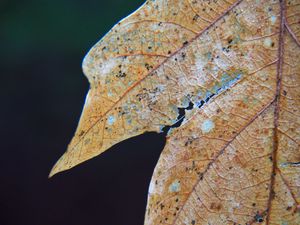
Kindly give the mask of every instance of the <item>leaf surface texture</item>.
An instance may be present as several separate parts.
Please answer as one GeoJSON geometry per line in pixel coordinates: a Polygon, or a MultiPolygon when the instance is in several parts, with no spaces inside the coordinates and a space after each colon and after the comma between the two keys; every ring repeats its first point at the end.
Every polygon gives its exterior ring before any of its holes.
{"type": "Polygon", "coordinates": [[[90,50],[83,63],[83,69],[91,85],[77,130],[66,152],[59,160],[53,168],[50,175],[69,169],[105,151],[118,142],[151,131],[168,131],[166,145],[157,164],[150,184],[145,219],[145,225],[174,224],[300,224],[300,152],[299,148],[300,136],[300,41],[300,1],[254,0],[152,0],[147,2],[135,12],[120,22],[90,50]],[[180,127],[173,127],[178,122],[180,127]]]}

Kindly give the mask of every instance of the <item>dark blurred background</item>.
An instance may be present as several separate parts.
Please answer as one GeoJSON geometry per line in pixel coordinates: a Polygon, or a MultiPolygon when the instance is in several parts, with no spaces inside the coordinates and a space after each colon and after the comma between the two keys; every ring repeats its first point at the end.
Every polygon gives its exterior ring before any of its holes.
{"type": "Polygon", "coordinates": [[[149,133],[122,142],[103,154],[67,172],[60,174],[49,180],[48,174],[52,166],[65,150],[76,128],[88,88],[88,83],[81,70],[82,59],[89,49],[116,23],[139,7],[144,0],[113,0],[109,1],[93,0],[0,0],[0,64],[1,68],[0,83],[1,108],[0,113],[0,141],[0,225],[143,225],[148,186],[155,165],[166,140],[162,134],[149,133]]]}

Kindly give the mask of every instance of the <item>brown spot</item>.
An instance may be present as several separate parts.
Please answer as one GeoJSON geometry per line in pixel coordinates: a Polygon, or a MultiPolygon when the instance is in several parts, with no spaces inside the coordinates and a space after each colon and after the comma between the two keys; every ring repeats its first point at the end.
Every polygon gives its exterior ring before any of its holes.
{"type": "Polygon", "coordinates": [[[283,91],[283,95],[286,96],[287,94],[287,93],[284,89],[283,91]]]}
{"type": "Polygon", "coordinates": [[[85,133],[82,129],[79,134],[77,135],[80,136],[81,136],[85,133]]]}
{"type": "Polygon", "coordinates": [[[222,207],[221,204],[217,203],[211,203],[210,208],[210,209],[219,211],[221,208],[222,207]]]}

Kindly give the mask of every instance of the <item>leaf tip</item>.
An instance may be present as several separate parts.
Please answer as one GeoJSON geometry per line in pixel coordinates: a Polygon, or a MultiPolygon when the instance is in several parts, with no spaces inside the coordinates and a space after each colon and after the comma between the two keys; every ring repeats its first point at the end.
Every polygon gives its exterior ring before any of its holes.
{"type": "Polygon", "coordinates": [[[54,165],[51,170],[48,176],[49,179],[53,177],[55,175],[59,173],[69,169],[74,166],[72,166],[66,167],[65,162],[65,153],[54,165]]]}
{"type": "Polygon", "coordinates": [[[48,176],[49,180],[51,178],[58,173],[63,171],[61,168],[60,170],[58,166],[57,166],[59,162],[60,161],[56,162],[55,164],[52,168],[48,176]]]}

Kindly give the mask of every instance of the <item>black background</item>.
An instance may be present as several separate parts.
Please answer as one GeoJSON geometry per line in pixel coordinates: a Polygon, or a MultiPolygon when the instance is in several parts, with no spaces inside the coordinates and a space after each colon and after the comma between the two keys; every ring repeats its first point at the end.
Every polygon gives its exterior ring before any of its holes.
{"type": "Polygon", "coordinates": [[[165,137],[161,134],[148,133],[122,142],[103,154],[49,180],[48,175],[52,166],[65,150],[76,128],[88,88],[88,83],[81,70],[81,62],[87,52],[113,25],[133,11],[142,4],[144,0],[113,0],[109,1],[91,0],[30,0],[26,1],[0,0],[0,41],[1,59],[0,92],[1,96],[0,125],[1,149],[0,162],[0,225],[139,225],[143,224],[149,182],[155,165],[165,142],[165,137]]]}

